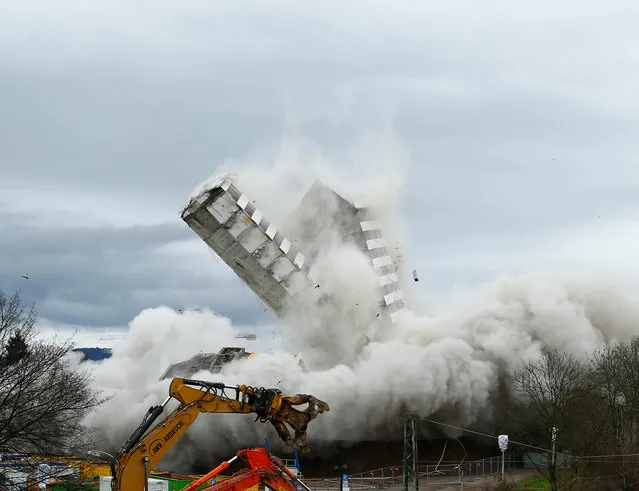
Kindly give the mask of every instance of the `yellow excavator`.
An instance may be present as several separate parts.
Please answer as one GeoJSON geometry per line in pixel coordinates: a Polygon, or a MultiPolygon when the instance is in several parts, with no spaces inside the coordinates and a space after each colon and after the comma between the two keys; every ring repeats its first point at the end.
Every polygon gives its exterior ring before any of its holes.
{"type": "Polygon", "coordinates": [[[161,405],[151,407],[138,427],[111,461],[112,479],[111,485],[112,491],[137,491],[148,490],[149,473],[178,439],[184,434],[200,413],[214,413],[257,414],[256,421],[269,422],[274,426],[281,439],[288,445],[303,453],[310,450],[307,440],[306,430],[309,422],[319,414],[329,410],[328,404],[310,395],[300,394],[285,396],[278,389],[258,388],[245,385],[229,386],[224,384],[183,378],[173,378],[170,385],[169,396],[161,405]],[[179,406],[149,431],[154,422],[158,419],[171,399],[179,401],[179,406]],[[308,402],[308,407],[303,410],[294,407],[308,402]],[[235,391],[232,396],[227,395],[226,390],[235,391]],[[293,429],[291,433],[287,425],[293,429]]]}

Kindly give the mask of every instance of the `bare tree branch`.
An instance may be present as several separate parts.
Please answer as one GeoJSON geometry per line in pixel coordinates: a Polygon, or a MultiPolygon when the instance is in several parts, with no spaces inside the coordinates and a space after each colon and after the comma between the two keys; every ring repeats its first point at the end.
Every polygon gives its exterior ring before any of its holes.
{"type": "MultiPolygon", "coordinates": [[[[5,347],[9,338],[14,335],[19,334],[23,336],[26,340],[31,340],[33,336],[35,323],[37,319],[37,314],[35,310],[35,305],[27,306],[23,303],[19,290],[10,297],[9,297],[0,289],[0,346],[5,347]]],[[[5,353],[0,352],[0,357],[5,353]]]]}
{"type": "Polygon", "coordinates": [[[35,323],[37,318],[35,308],[24,306],[18,292],[9,298],[0,291],[0,355],[0,452],[39,453],[66,454],[79,450],[86,442],[91,430],[82,425],[83,418],[104,400],[92,387],[90,375],[87,371],[72,365],[69,355],[74,345],[68,341],[43,342],[36,339],[35,323]],[[17,334],[25,340],[24,349],[11,359],[7,355],[7,345],[17,334]]]}
{"type": "MultiPolygon", "coordinates": [[[[549,449],[552,445],[552,432],[555,427],[567,427],[565,423],[569,420],[568,413],[571,407],[587,386],[586,366],[571,354],[551,347],[544,346],[540,350],[538,359],[524,363],[513,375],[514,404],[522,408],[527,406],[533,409],[534,423],[538,424],[540,430],[545,437],[542,443],[549,449]]],[[[559,486],[557,472],[557,467],[553,454],[548,454],[547,472],[542,472],[549,481],[553,490],[557,490],[559,486]]],[[[521,411],[521,415],[527,414],[521,411]]]]}

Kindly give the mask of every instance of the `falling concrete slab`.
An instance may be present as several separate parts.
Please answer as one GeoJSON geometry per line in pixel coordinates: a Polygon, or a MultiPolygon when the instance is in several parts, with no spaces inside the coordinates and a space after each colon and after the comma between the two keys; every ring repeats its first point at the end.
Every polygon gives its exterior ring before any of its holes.
{"type": "Polygon", "coordinates": [[[286,307],[291,305],[291,300],[316,286],[312,265],[321,251],[337,241],[353,244],[369,258],[371,266],[377,275],[380,289],[380,311],[393,322],[405,307],[395,262],[388,252],[380,224],[371,209],[356,206],[317,180],[290,216],[282,229],[277,229],[239,188],[231,175],[225,175],[203,184],[194,194],[181,214],[183,220],[251,289],[267,305],[279,316],[284,315],[286,307]]]}
{"type": "Polygon", "coordinates": [[[181,217],[194,232],[250,287],[253,292],[278,315],[282,315],[288,300],[305,289],[313,287],[313,282],[309,277],[309,266],[304,255],[275,225],[271,223],[246,195],[241,192],[233,182],[232,176],[224,176],[203,186],[182,211],[181,217]]]}

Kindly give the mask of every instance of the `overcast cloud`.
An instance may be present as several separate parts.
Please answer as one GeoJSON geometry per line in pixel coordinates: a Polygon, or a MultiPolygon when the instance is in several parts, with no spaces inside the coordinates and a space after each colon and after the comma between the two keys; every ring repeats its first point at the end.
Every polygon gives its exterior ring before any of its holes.
{"type": "Polygon", "coordinates": [[[123,326],[143,308],[160,305],[211,307],[245,325],[274,320],[254,296],[204,245],[178,216],[193,187],[229,159],[274,158],[283,133],[291,132],[313,140],[328,155],[345,155],[360,136],[392,130],[410,156],[402,201],[406,269],[420,271],[419,288],[436,289],[487,280],[498,274],[564,266],[603,270],[632,277],[637,274],[639,171],[635,161],[639,144],[639,4],[632,1],[530,2],[486,1],[431,2],[327,1],[310,4],[291,1],[72,1],[0,0],[0,288],[9,292],[20,287],[48,322],[96,327],[123,326]]]}

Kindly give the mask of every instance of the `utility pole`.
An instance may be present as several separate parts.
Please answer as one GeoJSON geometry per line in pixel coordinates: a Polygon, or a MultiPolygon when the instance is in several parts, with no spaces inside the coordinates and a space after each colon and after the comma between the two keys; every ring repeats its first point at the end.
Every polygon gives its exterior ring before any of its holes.
{"type": "Polygon", "coordinates": [[[552,465],[554,466],[556,463],[556,450],[555,452],[556,447],[557,427],[552,427],[551,435],[552,447],[552,465]]]}
{"type": "Polygon", "coordinates": [[[412,482],[412,487],[413,491],[418,491],[419,487],[418,478],[418,455],[417,448],[416,425],[416,419],[414,415],[409,414],[405,416],[404,427],[404,445],[403,468],[403,485],[404,491],[409,491],[409,483],[412,482]]]}
{"type": "Polygon", "coordinates": [[[626,473],[625,462],[623,452],[626,449],[622,447],[623,427],[622,413],[622,409],[625,399],[623,395],[619,394],[616,398],[617,420],[616,436],[617,444],[617,453],[621,456],[622,476],[624,489],[627,487],[627,478],[626,473]]]}

